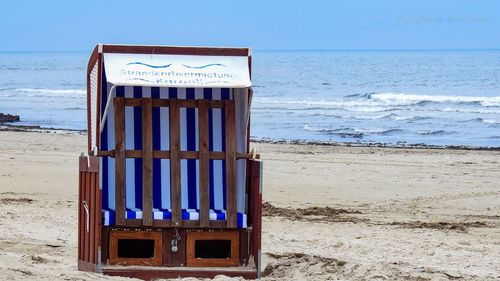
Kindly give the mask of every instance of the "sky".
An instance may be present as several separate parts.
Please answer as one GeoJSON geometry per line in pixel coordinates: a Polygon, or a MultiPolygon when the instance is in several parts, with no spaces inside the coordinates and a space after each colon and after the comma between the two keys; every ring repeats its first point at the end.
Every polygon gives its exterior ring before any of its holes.
{"type": "Polygon", "coordinates": [[[97,43],[130,44],[252,47],[257,50],[358,49],[500,49],[500,1],[435,1],[400,1],[385,0],[363,1],[356,0],[342,1],[325,0],[293,1],[272,0],[240,1],[219,0],[203,1],[170,1],[166,0],[144,1],[88,0],[84,1],[58,0],[2,0],[0,11],[0,51],[84,51],[92,49],[97,43]]]}

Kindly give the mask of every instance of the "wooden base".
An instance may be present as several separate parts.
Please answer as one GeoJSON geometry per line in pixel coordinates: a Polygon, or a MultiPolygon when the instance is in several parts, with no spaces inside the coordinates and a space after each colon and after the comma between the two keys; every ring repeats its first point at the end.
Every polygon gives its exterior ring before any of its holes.
{"type": "Polygon", "coordinates": [[[98,266],[99,265],[88,262],[80,260],[78,260],[78,270],[81,271],[93,272],[97,272],[99,271],[98,266]]]}
{"type": "Polygon", "coordinates": [[[240,267],[233,268],[221,267],[199,267],[195,268],[177,267],[161,267],[139,266],[106,266],[102,268],[102,274],[113,276],[121,276],[142,279],[142,280],[163,279],[191,277],[200,278],[213,278],[218,275],[223,275],[231,277],[242,277],[246,279],[256,279],[258,274],[256,268],[240,267]]]}

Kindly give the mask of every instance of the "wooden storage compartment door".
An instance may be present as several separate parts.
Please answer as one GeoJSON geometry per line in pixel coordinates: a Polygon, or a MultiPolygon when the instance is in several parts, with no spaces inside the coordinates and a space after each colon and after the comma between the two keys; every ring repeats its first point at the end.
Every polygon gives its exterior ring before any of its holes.
{"type": "Polygon", "coordinates": [[[188,232],[186,240],[186,265],[189,267],[235,267],[239,266],[239,252],[240,250],[239,231],[224,231],[220,232],[212,231],[202,231],[200,232],[188,232]]]}
{"type": "Polygon", "coordinates": [[[162,265],[162,231],[132,231],[110,230],[109,253],[109,260],[111,265],[137,265],[160,266],[162,265]]]}
{"type": "Polygon", "coordinates": [[[99,187],[99,158],[83,156],[79,158],[79,189],[78,212],[78,269],[83,271],[100,272],[100,245],[101,223],[102,216],[101,213],[101,193],[99,187]]]}

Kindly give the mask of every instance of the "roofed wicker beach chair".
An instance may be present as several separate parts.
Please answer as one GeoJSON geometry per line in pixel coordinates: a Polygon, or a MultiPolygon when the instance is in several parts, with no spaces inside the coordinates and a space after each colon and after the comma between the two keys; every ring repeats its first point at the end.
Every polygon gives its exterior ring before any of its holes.
{"type": "Polygon", "coordinates": [[[251,54],[248,48],[228,48],[97,45],[90,58],[87,75],[88,156],[81,155],[79,165],[79,217],[78,266],[80,270],[147,279],[181,277],[213,277],[220,274],[256,279],[259,275],[261,242],[262,166],[258,156],[249,150],[251,89],[251,54]]]}

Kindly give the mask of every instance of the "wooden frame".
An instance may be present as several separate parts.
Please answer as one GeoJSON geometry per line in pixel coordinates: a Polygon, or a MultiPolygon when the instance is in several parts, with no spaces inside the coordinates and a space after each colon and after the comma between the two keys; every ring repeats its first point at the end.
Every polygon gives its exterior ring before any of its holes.
{"type": "Polygon", "coordinates": [[[189,267],[232,267],[239,266],[239,250],[240,244],[238,231],[207,232],[188,232],[186,238],[186,265],[189,267]],[[227,259],[213,258],[207,259],[195,258],[195,242],[199,240],[231,240],[231,258],[227,259]]]}
{"type": "Polygon", "coordinates": [[[113,230],[110,231],[109,252],[109,260],[111,265],[138,265],[161,266],[162,264],[162,253],[163,249],[162,242],[162,232],[156,231],[129,231],[113,230]],[[154,240],[154,254],[153,258],[123,258],[118,256],[118,239],[127,239],[150,240],[154,240]]]}
{"type": "Polygon", "coordinates": [[[117,226],[145,226],[166,227],[170,226],[181,227],[216,227],[237,228],[237,218],[236,203],[237,199],[236,186],[236,160],[252,156],[245,153],[236,153],[235,104],[234,100],[218,101],[200,99],[196,100],[188,100],[144,98],[131,98],[115,97],[113,101],[115,109],[114,115],[115,133],[115,150],[98,152],[100,156],[109,156],[115,158],[115,176],[116,188],[115,197],[117,226]],[[181,159],[199,159],[200,205],[200,221],[181,221],[181,208],[180,163],[181,159]],[[172,219],[154,221],[152,217],[152,166],[153,158],[170,159],[172,219]],[[125,159],[129,158],[143,158],[143,184],[142,188],[143,196],[143,215],[142,220],[135,220],[125,219],[125,159]],[[226,160],[226,221],[209,221],[209,173],[208,164],[210,159],[226,160]],[[199,151],[180,151],[180,108],[198,108],[199,124],[199,151]],[[152,150],[152,107],[169,107],[170,117],[170,150],[152,150]],[[143,123],[142,130],[143,150],[125,150],[125,106],[142,107],[142,115],[143,123]],[[208,152],[208,112],[209,108],[221,108],[225,113],[226,122],[225,135],[226,151],[218,152],[208,152]]]}

